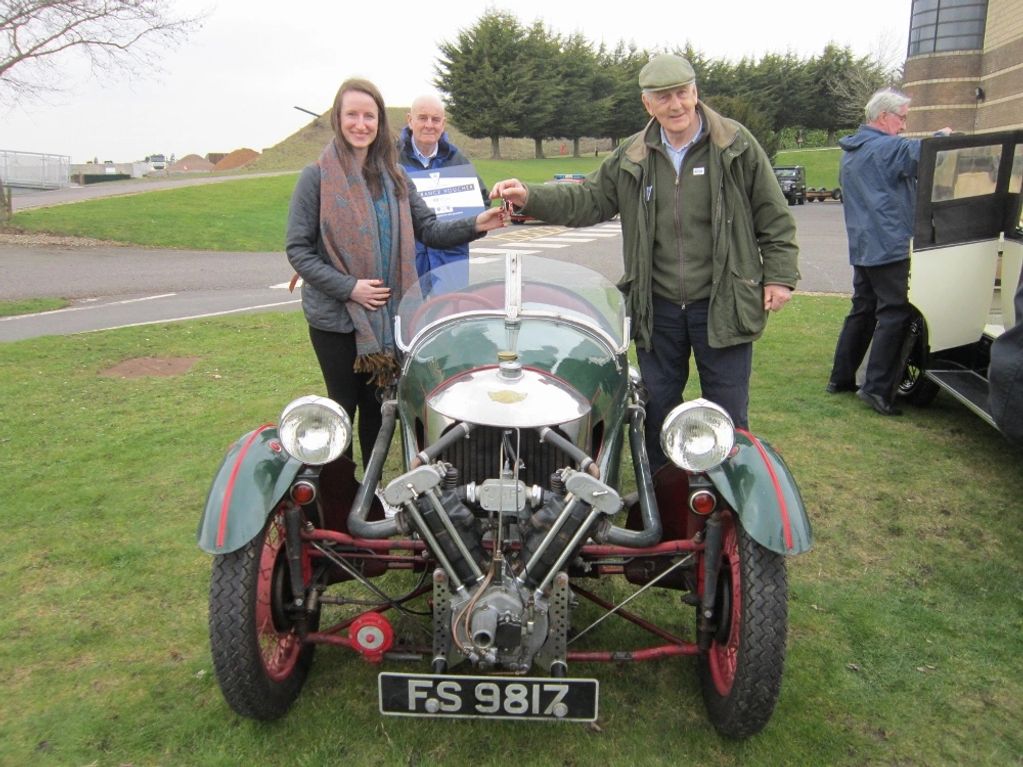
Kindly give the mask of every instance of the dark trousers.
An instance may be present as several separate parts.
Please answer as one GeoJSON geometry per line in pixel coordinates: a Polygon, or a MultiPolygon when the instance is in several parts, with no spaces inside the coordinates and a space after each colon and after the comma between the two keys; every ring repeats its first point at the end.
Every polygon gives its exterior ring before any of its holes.
{"type": "Polygon", "coordinates": [[[853,293],[851,310],[844,322],[836,347],[830,381],[843,385],[855,383],[856,373],[869,347],[871,349],[862,390],[891,402],[894,398],[894,391],[902,376],[902,348],[911,313],[908,300],[909,259],[874,267],[854,266],[853,293]]]}
{"type": "Polygon", "coordinates": [[[729,414],[738,428],[748,429],[749,382],[752,362],[752,342],[723,348],[712,348],[708,343],[707,322],[709,301],[696,301],[683,308],[669,301],[654,296],[653,303],[654,318],[652,344],[649,352],[638,348],[637,355],[643,382],[649,394],[646,419],[646,445],[652,472],[668,461],[660,446],[660,431],[666,415],[682,401],[682,393],[688,380],[690,354],[695,358],[703,397],[723,407],[729,414]]]}
{"type": "MultiPolygon", "coordinates": [[[[342,406],[355,425],[358,412],[357,428],[363,469],[368,461],[375,441],[382,424],[381,403],[378,394],[378,388],[370,383],[370,375],[354,371],[356,352],[355,334],[324,331],[310,326],[309,335],[318,360],[327,390],[327,396],[342,406]]],[[[352,458],[352,449],[350,445],[345,454],[352,458]]]]}

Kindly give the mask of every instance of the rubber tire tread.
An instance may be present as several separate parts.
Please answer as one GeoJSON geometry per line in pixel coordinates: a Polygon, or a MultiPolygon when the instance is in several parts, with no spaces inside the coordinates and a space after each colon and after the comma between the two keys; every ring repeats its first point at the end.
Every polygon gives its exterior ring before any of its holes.
{"type": "Polygon", "coordinates": [[[896,389],[896,396],[900,400],[916,407],[925,407],[931,404],[941,389],[934,381],[926,377],[917,363],[917,376],[911,385],[906,385],[910,377],[909,370],[909,364],[910,360],[918,362],[923,355],[922,348],[924,344],[922,331],[914,327],[915,323],[924,323],[922,316],[916,315],[911,322],[907,338],[911,342],[911,346],[908,350],[906,367],[903,372],[903,377],[896,389]]]}
{"type": "MultiPolygon", "coordinates": [[[[267,530],[265,526],[263,531],[241,549],[215,557],[212,566],[209,601],[209,630],[214,672],[225,699],[233,710],[243,716],[266,721],[277,719],[284,715],[301,692],[313,659],[315,645],[310,644],[303,646],[292,673],[282,681],[273,680],[265,672],[256,635],[255,603],[260,557],[267,530]]],[[[318,615],[311,623],[318,624],[318,615]]]]}
{"type": "Polygon", "coordinates": [[[710,721],[719,733],[733,739],[747,738],[761,731],[770,719],[780,693],[786,648],[788,591],[785,559],[783,555],[765,548],[750,537],[736,518],[734,522],[740,562],[742,605],[742,624],[735,679],[730,693],[723,698],[717,691],[706,655],[700,655],[698,667],[702,691],[710,721]]]}
{"type": "Polygon", "coordinates": [[[897,394],[901,400],[906,402],[916,407],[925,407],[931,404],[941,389],[934,381],[926,378],[920,373],[918,378],[914,383],[911,388],[904,390],[901,388],[897,389],[897,394]]]}

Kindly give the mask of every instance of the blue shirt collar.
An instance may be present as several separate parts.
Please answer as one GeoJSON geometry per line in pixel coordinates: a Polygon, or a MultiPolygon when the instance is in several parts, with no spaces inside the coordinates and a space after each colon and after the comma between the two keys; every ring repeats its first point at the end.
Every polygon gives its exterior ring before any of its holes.
{"type": "Polygon", "coordinates": [[[415,158],[417,159],[424,168],[429,167],[431,160],[436,157],[439,151],[439,140],[431,155],[426,155],[421,152],[414,139],[415,138],[410,137],[410,141],[415,158]]]}
{"type": "Polygon", "coordinates": [[[660,126],[660,134],[661,142],[664,148],[672,162],[677,175],[680,172],[681,166],[688,149],[694,145],[702,136],[703,128],[702,118],[697,110],[696,114],[698,121],[698,128],[692,139],[680,148],[676,149],[671,145],[669,141],[663,126],[660,126]]]}

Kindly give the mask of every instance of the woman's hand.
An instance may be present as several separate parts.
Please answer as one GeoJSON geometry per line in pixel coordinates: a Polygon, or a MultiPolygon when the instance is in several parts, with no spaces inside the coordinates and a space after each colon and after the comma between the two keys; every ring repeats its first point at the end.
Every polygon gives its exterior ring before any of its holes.
{"type": "Polygon", "coordinates": [[[391,294],[391,290],[379,279],[359,279],[351,293],[350,300],[354,301],[367,310],[372,311],[379,309],[386,304],[391,294]]]}
{"type": "Polygon", "coordinates": [[[507,226],[507,218],[503,206],[490,208],[478,215],[475,221],[475,230],[478,232],[486,232],[507,226]]]}

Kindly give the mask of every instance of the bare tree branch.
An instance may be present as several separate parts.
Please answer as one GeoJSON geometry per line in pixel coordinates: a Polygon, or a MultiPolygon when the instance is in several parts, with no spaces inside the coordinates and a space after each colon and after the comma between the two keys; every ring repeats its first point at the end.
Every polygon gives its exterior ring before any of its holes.
{"type": "MultiPolygon", "coordinates": [[[[169,12],[170,0],[0,0],[0,102],[15,103],[24,98],[61,90],[56,84],[63,80],[57,75],[71,54],[80,53],[89,60],[94,71],[115,70],[139,71],[154,68],[160,56],[169,48],[179,43],[200,21],[201,17],[177,17],[169,12]]],[[[0,178],[0,226],[10,217],[10,199],[0,178]]]]}
{"type": "Polygon", "coordinates": [[[166,49],[179,43],[199,22],[201,17],[178,17],[170,13],[168,0],[0,0],[0,98],[16,102],[19,97],[55,90],[53,74],[68,55],[75,52],[86,55],[95,70],[148,68],[155,65],[159,57],[166,49]]]}

